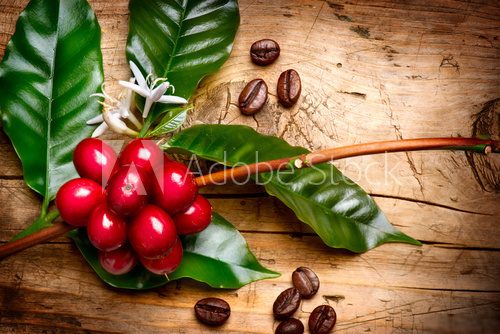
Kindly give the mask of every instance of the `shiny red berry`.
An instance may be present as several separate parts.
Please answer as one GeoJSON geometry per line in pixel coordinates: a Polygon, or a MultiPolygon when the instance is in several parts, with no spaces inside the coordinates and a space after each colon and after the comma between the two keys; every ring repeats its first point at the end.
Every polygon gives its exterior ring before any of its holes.
{"type": "Polygon", "coordinates": [[[197,195],[196,199],[186,211],[179,213],[173,217],[174,222],[176,226],[177,234],[183,235],[197,233],[203,230],[210,224],[211,220],[212,208],[210,202],[200,195],[197,195]]]}
{"type": "Polygon", "coordinates": [[[164,164],[162,169],[156,172],[155,175],[156,176],[153,188],[153,192],[154,202],[170,214],[181,212],[188,208],[193,202],[197,194],[198,188],[191,174],[186,166],[178,162],[170,162],[164,164]]]}
{"type": "Polygon", "coordinates": [[[123,217],[136,215],[146,204],[148,199],[149,178],[142,172],[133,165],[129,166],[122,166],[117,171],[110,179],[106,188],[106,192],[108,208],[117,214],[123,217]]]}
{"type": "Polygon", "coordinates": [[[118,159],[121,166],[130,165],[134,165],[138,168],[143,170],[146,173],[152,173],[154,167],[163,163],[164,156],[163,152],[154,141],[137,138],[126,145],[120,154],[118,159]]]}
{"type": "Polygon", "coordinates": [[[109,252],[99,251],[99,261],[104,270],[111,274],[116,275],[121,275],[125,274],[129,272],[134,268],[137,263],[137,258],[134,252],[127,246],[125,246],[109,252]]]}
{"type": "Polygon", "coordinates": [[[135,216],[130,225],[128,233],[130,244],[140,257],[153,258],[157,258],[165,255],[171,248],[175,244],[177,237],[175,226],[170,217],[159,207],[152,205],[147,205],[135,216]]]}
{"type": "Polygon", "coordinates": [[[87,226],[87,232],[90,242],[98,249],[102,251],[111,251],[119,248],[126,242],[127,234],[127,227],[125,221],[107,208],[105,202],[94,209],[89,219],[87,226]]]}
{"type": "Polygon", "coordinates": [[[182,260],[183,254],[183,250],[181,241],[177,240],[175,244],[172,248],[170,252],[164,256],[157,259],[150,259],[139,257],[142,264],[146,269],[155,274],[162,275],[170,274],[178,268],[182,260]]]}
{"type": "Polygon", "coordinates": [[[102,185],[106,185],[107,182],[113,171],[117,160],[117,156],[114,150],[107,144],[103,141],[95,138],[88,138],[83,140],[76,146],[73,157],[73,162],[78,173],[81,177],[88,178],[102,185]]]}
{"type": "Polygon", "coordinates": [[[97,182],[84,178],[78,178],[69,181],[62,185],[57,193],[55,201],[56,205],[63,220],[67,223],[74,226],[85,226],[92,212],[98,205],[104,201],[103,188],[97,182]]]}

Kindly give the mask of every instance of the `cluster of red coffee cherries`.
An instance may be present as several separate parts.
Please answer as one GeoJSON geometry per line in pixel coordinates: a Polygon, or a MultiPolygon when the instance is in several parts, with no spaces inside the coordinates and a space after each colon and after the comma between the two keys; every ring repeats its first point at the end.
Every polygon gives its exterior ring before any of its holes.
{"type": "Polygon", "coordinates": [[[102,267],[108,272],[115,275],[125,274],[134,268],[138,261],[149,271],[160,275],[172,273],[181,263],[183,251],[178,235],[198,233],[207,227],[211,221],[211,205],[205,198],[198,194],[198,188],[191,173],[185,165],[171,160],[152,140],[135,139],[125,146],[118,157],[111,147],[99,139],[90,138],[78,143],[72,160],[80,177],[69,181],[60,188],[56,196],[56,205],[63,220],[72,226],[86,227],[89,240],[99,251],[99,260],[102,267]]]}

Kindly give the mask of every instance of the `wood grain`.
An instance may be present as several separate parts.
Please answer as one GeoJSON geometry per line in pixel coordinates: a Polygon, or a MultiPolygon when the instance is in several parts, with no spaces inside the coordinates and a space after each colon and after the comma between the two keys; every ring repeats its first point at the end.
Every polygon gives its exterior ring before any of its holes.
{"type": "MultiPolygon", "coordinates": [[[[272,303],[279,292],[290,286],[290,274],[297,266],[308,265],[320,275],[321,289],[314,299],[304,302],[296,316],[306,324],[309,312],[318,304],[330,303],[339,314],[335,333],[496,333],[500,325],[500,235],[500,160],[498,156],[480,156],[454,152],[417,152],[355,158],[335,163],[346,174],[366,189],[398,228],[424,242],[422,248],[390,243],[361,255],[329,249],[281,203],[267,196],[261,187],[229,185],[204,189],[215,209],[241,229],[252,250],[263,264],[282,273],[281,278],[253,283],[238,290],[220,291],[186,280],[146,292],[122,291],[108,287],[98,279],[70,242],[65,237],[29,250],[0,262],[0,333],[119,333],[188,333],[213,332],[197,323],[191,308],[200,297],[217,296],[226,299],[232,306],[231,320],[219,330],[228,333],[270,333],[277,325],[271,314],[272,303]]],[[[188,123],[248,124],[263,133],[277,135],[293,144],[315,149],[379,140],[424,137],[485,135],[499,139],[500,57],[500,7],[497,1],[421,0],[408,2],[374,1],[267,1],[241,0],[241,24],[230,59],[219,72],[203,81],[194,98],[195,109],[188,123]],[[254,117],[241,116],[235,104],[244,84],[257,76],[265,79],[271,91],[266,108],[254,117]],[[280,73],[290,67],[300,72],[304,91],[295,108],[283,109],[277,103],[274,86],[280,73]],[[274,65],[262,69],[249,61],[248,49],[253,40],[270,37],[281,43],[281,56],[274,65]]],[[[0,132],[0,242],[4,242],[27,226],[38,214],[40,199],[23,183],[21,167],[7,137],[0,132]]],[[[102,42],[107,88],[113,93],[120,91],[115,81],[129,76],[124,53],[128,19],[127,0],[91,2],[103,30],[102,42]]],[[[14,31],[16,19],[28,0],[0,0],[0,56],[14,31]]],[[[119,148],[122,138],[106,135],[119,148]]]]}

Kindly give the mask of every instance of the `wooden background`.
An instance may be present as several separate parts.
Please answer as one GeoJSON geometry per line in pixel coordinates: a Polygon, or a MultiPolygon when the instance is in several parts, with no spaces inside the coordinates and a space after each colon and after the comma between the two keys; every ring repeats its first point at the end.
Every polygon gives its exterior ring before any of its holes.
{"type": "MultiPolygon", "coordinates": [[[[422,247],[391,243],[360,255],[327,248],[281,204],[265,195],[261,188],[231,186],[207,189],[215,209],[238,226],[262,264],[282,273],[281,278],[254,283],[235,291],[218,291],[188,280],[143,293],[114,290],[99,280],[69,241],[64,237],[0,261],[0,333],[126,332],[147,333],[183,333],[234,332],[271,333],[277,324],[271,316],[272,303],[279,292],[290,286],[290,273],[298,266],[307,265],[319,274],[322,286],[315,299],[303,303],[297,315],[305,324],[313,307],[326,302],[338,311],[337,333],[497,333],[500,327],[500,158],[448,152],[425,152],[364,157],[337,162],[338,167],[370,192],[395,226],[424,243],[422,247]],[[232,314],[226,326],[212,330],[197,324],[191,309],[198,299],[209,296],[223,297],[231,304],[232,314]]],[[[203,81],[194,100],[196,108],[190,121],[231,124],[247,124],[264,133],[274,134],[296,144],[316,148],[388,139],[440,136],[468,136],[485,132],[499,138],[500,56],[500,6],[498,1],[314,1],[294,1],[240,0],[241,24],[231,57],[221,71],[203,81]],[[235,104],[244,84],[257,76],[266,79],[271,91],[267,107],[255,117],[241,116],[235,104]],[[303,92],[298,104],[288,111],[277,105],[274,86],[281,71],[295,68],[302,76],[303,92]],[[252,41],[267,37],[279,41],[282,51],[278,62],[263,69],[250,63],[248,51],[252,41]]],[[[0,133],[0,242],[5,242],[29,224],[38,214],[40,201],[23,183],[21,167],[6,137],[0,133]]],[[[101,25],[106,81],[112,92],[118,92],[115,80],[129,77],[124,53],[128,18],[126,0],[91,0],[101,25]]],[[[0,56],[14,30],[15,21],[27,1],[0,0],[0,56]]]]}

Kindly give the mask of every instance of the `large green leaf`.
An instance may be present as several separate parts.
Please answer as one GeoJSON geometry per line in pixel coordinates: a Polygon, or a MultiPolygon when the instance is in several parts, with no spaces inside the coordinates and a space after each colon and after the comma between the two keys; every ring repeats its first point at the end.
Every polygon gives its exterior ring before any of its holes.
{"type": "MultiPolygon", "coordinates": [[[[257,181],[264,183],[268,193],[277,197],[293,210],[299,219],[312,227],[325,243],[330,247],[343,248],[356,252],[363,252],[386,242],[404,242],[418,245],[419,242],[401,232],[392,226],[370,196],[351,180],[344,176],[332,164],[322,164],[309,168],[261,174],[257,181]]],[[[190,152],[206,159],[219,162],[229,166],[242,163],[248,164],[286,157],[292,157],[308,152],[305,148],[291,146],[279,138],[261,135],[249,127],[229,125],[196,125],[178,133],[163,147],[167,149],[178,149],[190,152]]]]}
{"type": "MultiPolygon", "coordinates": [[[[219,69],[229,56],[239,23],[239,15],[238,4],[236,0],[131,0],[129,4],[130,15],[127,48],[127,58],[135,62],[144,74],[152,72],[155,77],[166,77],[175,87],[175,94],[189,99],[201,79],[208,74],[212,73],[219,69]]],[[[156,108],[162,107],[157,104],[156,108]]]]}
{"type": "Polygon", "coordinates": [[[133,289],[148,289],[163,285],[170,281],[182,278],[190,278],[207,284],[216,288],[238,288],[257,280],[276,277],[280,275],[263,267],[248,248],[245,240],[236,228],[219,215],[214,212],[211,224],[203,231],[197,234],[183,237],[184,254],[181,266],[173,273],[167,277],[153,274],[139,265],[128,274],[117,276],[107,273],[100,265],[98,259],[98,251],[90,244],[84,228],[70,234],[77,246],[99,277],[112,286],[120,288],[133,289]]]}
{"type": "Polygon", "coordinates": [[[30,187],[48,199],[52,199],[61,184],[77,175],[72,162],[72,152],[79,141],[90,135],[93,129],[84,122],[100,113],[100,105],[88,96],[99,91],[103,79],[102,58],[100,47],[100,28],[92,10],[85,0],[32,0],[21,14],[16,26],[16,30],[7,47],[0,69],[0,108],[4,130],[9,137],[22,163],[25,180],[30,187]]]}

